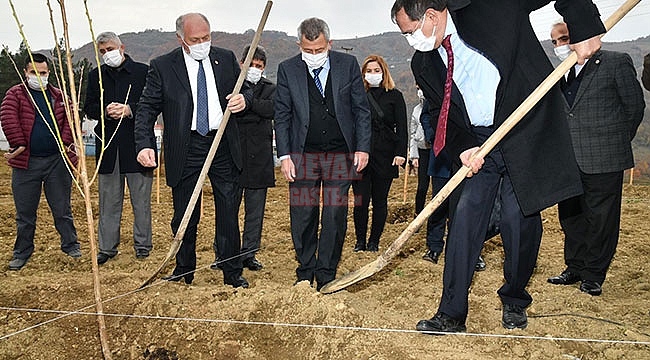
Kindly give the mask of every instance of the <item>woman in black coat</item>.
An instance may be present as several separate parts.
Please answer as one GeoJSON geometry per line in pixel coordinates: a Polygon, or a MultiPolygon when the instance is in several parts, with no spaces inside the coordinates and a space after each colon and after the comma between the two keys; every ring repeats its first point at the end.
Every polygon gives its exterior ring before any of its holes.
{"type": "Polygon", "coordinates": [[[387,215],[387,203],[388,195],[393,179],[399,177],[398,166],[402,166],[406,162],[408,138],[406,105],[402,93],[396,89],[387,64],[381,56],[375,55],[370,55],[362,62],[362,72],[372,115],[372,127],[371,148],[369,164],[362,173],[362,178],[352,183],[355,198],[354,219],[356,238],[355,251],[378,251],[380,238],[383,231],[387,215]],[[369,205],[372,200],[373,207],[371,231],[366,243],[369,205]]]}

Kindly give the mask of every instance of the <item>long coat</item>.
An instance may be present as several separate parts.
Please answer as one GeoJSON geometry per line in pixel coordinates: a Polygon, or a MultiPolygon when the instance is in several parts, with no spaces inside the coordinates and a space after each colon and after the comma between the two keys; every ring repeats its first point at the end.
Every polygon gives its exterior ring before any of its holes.
{"type": "Polygon", "coordinates": [[[119,157],[120,173],[130,173],[147,171],[147,169],[138,163],[136,157],[134,135],[134,119],[138,103],[144,87],[148,68],[146,64],[135,62],[125,53],[125,61],[119,67],[113,68],[104,64],[100,66],[103,88],[103,103],[104,109],[101,109],[99,79],[99,69],[93,69],[88,76],[88,85],[84,110],[91,119],[99,120],[94,130],[97,137],[96,146],[96,159],[99,161],[103,138],[107,144],[112,137],[111,142],[105,149],[99,169],[99,174],[112,174],[119,148],[119,157]],[[111,118],[105,114],[105,107],[112,102],[126,103],[130,106],[132,114],[131,118],[124,117],[120,124],[120,120],[111,118]],[[104,128],[102,134],[102,127],[101,116],[104,112],[104,128]]]}
{"type": "Polygon", "coordinates": [[[242,153],[242,171],[240,175],[240,185],[245,188],[259,189],[275,186],[275,178],[273,152],[273,129],[272,122],[274,113],[273,100],[275,92],[275,85],[265,78],[261,78],[258,83],[252,86],[253,98],[248,110],[239,114],[234,115],[239,127],[242,153]]]}
{"type": "MultiPolygon", "coordinates": [[[[501,79],[497,89],[494,126],[499,126],[547,76],[553,69],[530,24],[529,17],[531,12],[549,3],[545,1],[494,0],[482,1],[457,0],[449,5],[450,14],[463,41],[489,59],[498,69],[501,79]],[[492,22],[484,21],[485,18],[499,18],[501,26],[494,27],[492,22]]],[[[525,215],[533,214],[562,200],[582,193],[578,169],[572,151],[568,128],[563,111],[563,98],[559,86],[555,86],[510,132],[498,145],[503,155],[520,207],[525,215]]],[[[427,52],[415,52],[412,61],[412,69],[418,84],[431,104],[433,119],[437,118],[443,97],[446,68],[437,50],[427,52]]],[[[462,151],[481,144],[471,130],[469,118],[461,95],[454,83],[447,127],[446,147],[457,168],[460,164],[459,156],[462,151]]],[[[581,41],[605,32],[596,7],[589,0],[557,0],[554,5],[568,23],[573,42],[581,41]]]]}

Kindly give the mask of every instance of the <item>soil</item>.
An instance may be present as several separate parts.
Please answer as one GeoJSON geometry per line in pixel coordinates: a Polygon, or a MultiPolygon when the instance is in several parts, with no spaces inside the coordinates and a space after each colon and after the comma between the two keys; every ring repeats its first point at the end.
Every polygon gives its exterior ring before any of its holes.
{"type": "MultiPolygon", "coordinates": [[[[650,359],[650,265],[649,186],[625,184],[620,241],[601,296],[593,297],[579,291],[578,286],[559,286],[548,284],[546,279],[563,271],[563,240],[555,207],[543,211],[544,235],[536,269],[528,288],[535,301],[528,309],[529,324],[525,330],[505,330],[501,325],[501,305],[496,291],[502,283],[503,250],[498,236],[486,243],[483,252],[488,268],[475,274],[469,298],[470,308],[465,335],[430,336],[415,332],[416,321],[433,316],[440,296],[444,255],[438,265],[423,261],[424,230],[414,235],[388,266],[372,277],[333,294],[323,295],[304,282],[294,286],[296,265],[290,233],[287,183],[278,175],[278,186],[269,190],[261,251],[256,256],[265,266],[259,272],[244,271],[252,287],[238,290],[223,284],[222,272],[211,270],[214,215],[209,187],[205,187],[206,204],[197,242],[197,271],[193,285],[158,281],[143,290],[136,290],[157,268],[168,252],[172,237],[169,224],[172,212],[170,191],[161,180],[158,198],[154,182],[153,208],[154,248],[149,258],[136,260],[132,240],[132,214],[127,199],[122,221],[120,253],[100,267],[101,290],[108,338],[113,359],[578,359],[650,359]]],[[[8,271],[15,235],[15,211],[11,194],[9,167],[2,165],[0,171],[0,359],[101,359],[91,266],[91,256],[84,203],[78,192],[73,193],[73,209],[83,253],[81,259],[72,259],[60,251],[58,237],[44,198],[40,205],[33,256],[21,271],[8,271]]],[[[403,177],[394,181],[390,197],[391,217],[381,240],[383,250],[404,230],[412,217],[416,178],[410,175],[407,186],[407,202],[403,201],[403,177]]],[[[354,237],[350,210],[347,238],[338,272],[339,276],[357,269],[377,258],[378,253],[353,253],[354,237]]],[[[95,222],[97,218],[97,195],[92,198],[95,222]]],[[[171,264],[162,274],[171,273],[171,264]]]]}

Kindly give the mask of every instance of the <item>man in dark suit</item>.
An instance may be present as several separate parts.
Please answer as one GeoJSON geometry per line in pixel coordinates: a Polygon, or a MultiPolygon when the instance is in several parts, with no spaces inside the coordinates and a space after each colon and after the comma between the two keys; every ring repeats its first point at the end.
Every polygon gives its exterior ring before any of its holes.
{"type": "Polygon", "coordinates": [[[279,64],[275,102],[275,123],[277,154],[281,161],[281,172],[290,183],[290,211],[292,236],[299,265],[296,271],[298,281],[308,280],[311,284],[315,278],[318,289],[334,279],[341,254],[347,228],[348,192],[351,182],[368,163],[371,131],[370,113],[358,63],[353,56],[332,51],[329,28],[323,20],[316,18],[303,20],[298,29],[298,36],[301,53],[279,64]],[[323,195],[322,221],[320,235],[318,236],[320,195],[321,191],[323,195]]]}
{"type": "Polygon", "coordinates": [[[135,254],[138,259],[147,258],[152,247],[151,208],[151,193],[154,171],[141,165],[136,159],[134,136],[134,115],[145,84],[148,66],[134,61],[125,52],[125,46],[114,32],[103,32],[98,35],[96,40],[99,52],[102,56],[104,64],[89,73],[87,93],[84,105],[84,110],[89,118],[99,120],[94,130],[96,137],[96,159],[99,163],[99,222],[98,229],[99,253],[96,261],[101,265],[118,253],[117,249],[120,242],[120,227],[123,204],[125,178],[129,189],[134,218],[133,227],[133,235],[135,254]],[[99,70],[101,73],[103,92],[103,103],[100,94],[99,70]]]}
{"type": "MultiPolygon", "coordinates": [[[[564,254],[566,269],[559,275],[548,278],[548,283],[566,285],[581,282],[580,290],[593,296],[600,296],[607,270],[613,258],[618,243],[623,179],[624,170],[634,166],[631,142],[643,118],[645,105],[643,94],[631,57],[625,53],[601,50],[596,53],[583,65],[575,65],[568,73],[567,78],[560,81],[566,101],[566,116],[584,190],[583,194],[560,202],[558,206],[560,222],[565,235],[564,254]]],[[[562,22],[552,26],[551,39],[557,56],[562,60],[570,53],[569,45],[570,37],[567,25],[562,22]]]]}
{"type": "MultiPolygon", "coordinates": [[[[241,94],[231,95],[240,71],[237,59],[231,51],[210,46],[211,38],[209,22],[203,14],[189,13],[179,17],[176,22],[176,33],[180,47],[151,61],[145,89],[140,100],[136,116],[135,138],[138,161],[145,167],[156,166],[156,144],[153,127],[158,115],[162,112],[164,124],[163,142],[165,146],[166,180],[172,190],[174,213],[171,225],[173,233],[177,232],[206,157],[227,106],[234,113],[245,110],[248,100],[241,94]]],[[[248,282],[242,276],[242,263],[239,257],[240,241],[238,222],[238,177],[241,166],[241,151],[236,121],[229,121],[208,174],[212,187],[216,212],[215,250],[217,247],[225,260],[222,264],[224,283],[237,287],[248,287],[248,282]]],[[[181,247],[176,257],[176,268],[168,280],[177,281],[183,277],[186,283],[191,283],[196,265],[195,245],[201,205],[197,203],[186,230],[181,247]]]]}
{"type": "MultiPolygon", "coordinates": [[[[416,80],[431,105],[434,118],[438,118],[434,151],[438,142],[449,154],[455,170],[462,164],[471,168],[469,177],[450,199],[450,226],[445,256],[442,295],[438,310],[433,318],[420,321],[415,328],[421,331],[452,332],[465,332],[468,309],[468,294],[475,266],[485,239],[494,202],[500,185],[500,228],[505,253],[504,270],[505,282],[498,291],[503,305],[502,324],[507,329],[524,328],[528,325],[525,309],[533,300],[525,288],[533,272],[542,235],[541,210],[562,200],[581,193],[578,170],[574,160],[567,126],[562,115],[562,99],[558,87],[549,92],[485,158],[470,159],[479,147],[544,79],[551,72],[552,67],[530,25],[529,13],[551,1],[524,2],[512,0],[479,1],[457,0],[397,0],[390,14],[416,51],[410,64],[416,80]]],[[[581,63],[601,46],[598,35],[605,31],[596,7],[588,0],[557,0],[554,7],[577,29],[576,46],[581,63]]]]}

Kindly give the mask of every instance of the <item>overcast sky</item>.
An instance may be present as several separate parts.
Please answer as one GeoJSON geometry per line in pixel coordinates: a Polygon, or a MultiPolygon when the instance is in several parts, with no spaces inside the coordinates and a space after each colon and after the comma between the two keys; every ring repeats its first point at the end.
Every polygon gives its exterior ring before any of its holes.
{"type": "MultiPolygon", "coordinates": [[[[256,29],[267,0],[241,0],[237,1],[213,0],[87,0],[95,34],[104,31],[113,31],[119,34],[127,32],[137,32],[149,29],[158,29],[164,31],[174,31],[174,22],[178,15],[188,12],[203,12],[209,19],[213,30],[240,34],[248,29],[256,29]]],[[[333,39],[346,39],[399,30],[390,20],[390,9],[394,0],[275,0],[265,29],[282,31],[295,36],[297,25],[305,18],[316,16],[327,21],[331,29],[333,39]]],[[[52,48],[55,43],[46,0],[11,0],[30,45],[34,49],[52,48]]],[[[650,3],[641,1],[603,40],[612,42],[636,39],[650,34],[650,3]]],[[[72,48],[77,48],[91,41],[89,26],[82,0],[65,0],[72,48]]],[[[16,50],[22,39],[19,33],[9,0],[3,0],[0,6],[0,45],[7,45],[12,52],[16,50]]],[[[535,12],[531,18],[540,40],[548,39],[551,24],[560,18],[551,5],[535,12]]],[[[614,12],[625,0],[595,0],[604,20],[614,12]]],[[[61,17],[57,0],[51,0],[58,36],[62,37],[61,17]]]]}

